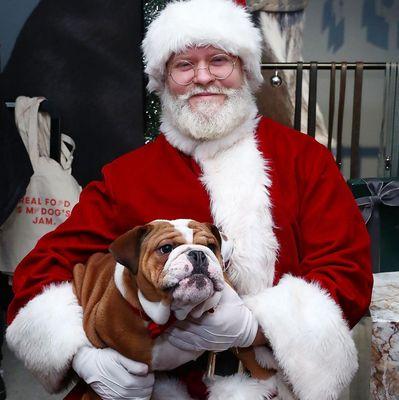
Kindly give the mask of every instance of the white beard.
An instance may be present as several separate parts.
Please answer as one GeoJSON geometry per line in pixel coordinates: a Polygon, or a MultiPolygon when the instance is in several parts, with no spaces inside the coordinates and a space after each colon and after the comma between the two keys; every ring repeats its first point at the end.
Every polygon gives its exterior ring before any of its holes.
{"type": "Polygon", "coordinates": [[[207,141],[221,138],[226,136],[243,123],[256,105],[255,100],[250,90],[248,83],[244,82],[243,86],[238,89],[217,88],[213,86],[206,89],[200,87],[196,87],[188,93],[176,96],[171,94],[167,86],[161,96],[161,100],[164,120],[168,121],[182,134],[193,139],[200,141],[207,141]],[[192,109],[189,103],[189,98],[196,94],[204,91],[211,93],[224,94],[226,97],[223,104],[221,105],[211,100],[209,101],[205,100],[196,106],[196,110],[192,109]]]}

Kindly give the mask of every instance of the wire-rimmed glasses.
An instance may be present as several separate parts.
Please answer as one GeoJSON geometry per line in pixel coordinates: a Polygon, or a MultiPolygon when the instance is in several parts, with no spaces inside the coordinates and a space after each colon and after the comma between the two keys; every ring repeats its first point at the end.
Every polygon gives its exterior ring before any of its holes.
{"type": "Polygon", "coordinates": [[[232,57],[224,53],[220,54],[216,54],[209,59],[206,67],[199,68],[189,60],[179,59],[172,61],[169,67],[169,75],[175,83],[182,86],[186,86],[190,84],[194,81],[197,71],[201,69],[207,69],[210,75],[217,80],[223,80],[229,77],[232,73],[237,62],[238,57],[232,57]]]}

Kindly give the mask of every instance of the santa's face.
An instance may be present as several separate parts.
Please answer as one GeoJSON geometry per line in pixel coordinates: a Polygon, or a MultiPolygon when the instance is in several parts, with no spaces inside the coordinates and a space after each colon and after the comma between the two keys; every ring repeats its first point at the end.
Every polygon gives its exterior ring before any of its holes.
{"type": "Polygon", "coordinates": [[[211,46],[205,47],[192,47],[181,53],[172,56],[167,64],[168,73],[166,82],[170,93],[176,96],[188,95],[188,103],[193,111],[197,111],[201,109],[202,104],[207,103],[216,110],[225,103],[226,95],[222,93],[215,93],[208,88],[233,89],[239,89],[243,83],[243,75],[241,62],[239,58],[229,54],[222,50],[211,46]],[[171,70],[176,66],[180,67],[183,63],[190,63],[194,68],[195,73],[192,82],[188,84],[180,84],[175,81],[171,74],[171,70]],[[223,56],[228,57],[232,62],[232,72],[224,79],[218,79],[210,73],[209,66],[212,71],[212,65],[222,61],[223,56]],[[220,55],[220,59],[216,58],[220,55]]]}
{"type": "Polygon", "coordinates": [[[242,123],[248,116],[255,102],[243,71],[240,58],[227,54],[222,50],[209,46],[191,48],[177,55],[172,56],[167,65],[166,87],[161,95],[163,110],[163,116],[183,134],[200,141],[206,141],[220,138],[226,136],[242,123]],[[210,72],[215,71],[214,66],[219,66],[224,62],[222,57],[228,57],[233,63],[225,79],[218,79],[210,72]],[[178,82],[180,77],[173,74],[173,68],[180,68],[183,73],[187,64],[187,70],[191,69],[191,77],[189,74],[186,82],[182,79],[178,82]]]}

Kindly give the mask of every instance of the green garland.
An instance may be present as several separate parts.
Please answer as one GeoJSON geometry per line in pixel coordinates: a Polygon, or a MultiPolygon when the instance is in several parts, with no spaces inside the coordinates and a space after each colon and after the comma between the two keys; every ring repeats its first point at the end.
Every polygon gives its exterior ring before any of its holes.
{"type": "MultiPolygon", "coordinates": [[[[145,107],[145,141],[146,143],[153,140],[157,135],[159,131],[160,121],[160,117],[161,109],[160,102],[158,96],[154,94],[149,94],[146,90],[145,107]]],[[[143,5],[144,21],[144,25],[145,31],[148,26],[156,16],[165,6],[168,0],[144,0],[143,5]]]]}

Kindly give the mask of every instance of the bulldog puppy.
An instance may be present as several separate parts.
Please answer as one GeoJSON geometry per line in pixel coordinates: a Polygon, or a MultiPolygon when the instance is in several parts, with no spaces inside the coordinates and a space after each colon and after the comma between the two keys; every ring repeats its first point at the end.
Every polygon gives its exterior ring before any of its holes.
{"type": "MultiPolygon", "coordinates": [[[[208,223],[201,223],[191,220],[180,219],[171,221],[165,220],[155,220],[143,226],[136,227],[116,239],[110,246],[109,253],[96,253],[89,258],[86,264],[76,264],[73,273],[74,279],[73,283],[74,291],[83,310],[83,324],[86,335],[94,347],[100,348],[111,347],[132,360],[146,363],[154,371],[171,370],[200,356],[203,352],[191,352],[178,349],[171,345],[162,333],[177,319],[184,320],[188,314],[195,318],[217,306],[225,283],[223,270],[233,251],[232,243],[213,225],[208,223]]],[[[236,349],[235,353],[254,379],[268,379],[276,372],[260,367],[256,360],[253,348],[236,349]]],[[[96,393],[89,388],[81,397],[84,400],[100,399],[96,393]]],[[[214,363],[214,356],[210,355],[209,363],[214,363]]]]}
{"type": "Polygon", "coordinates": [[[221,249],[222,240],[218,230],[215,226],[190,220],[156,220],[144,226],[135,227],[112,242],[109,254],[98,253],[91,256],[86,264],[77,264],[74,268],[74,289],[83,310],[83,323],[86,334],[93,346],[100,348],[111,347],[127,357],[148,364],[151,370],[166,370],[174,368],[198,357],[201,353],[178,351],[162,336],[163,331],[176,319],[183,320],[189,313],[198,316],[217,305],[224,285],[221,249]]]}

